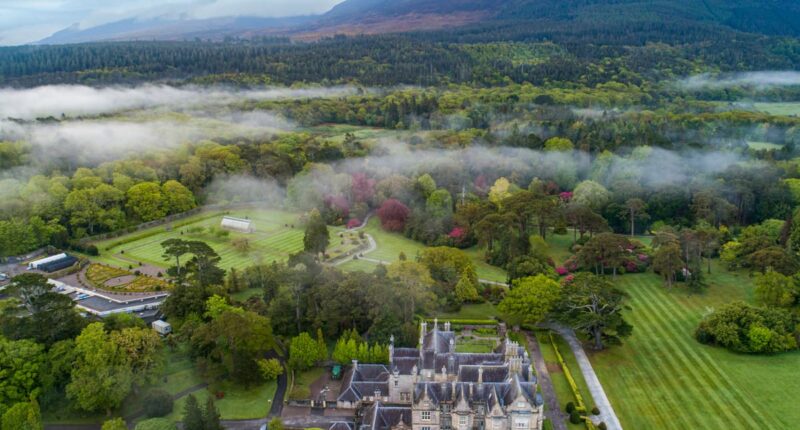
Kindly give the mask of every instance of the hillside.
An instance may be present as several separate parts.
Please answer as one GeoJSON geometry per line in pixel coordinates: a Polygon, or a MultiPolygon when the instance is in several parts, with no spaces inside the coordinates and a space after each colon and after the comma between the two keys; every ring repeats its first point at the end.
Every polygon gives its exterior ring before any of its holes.
{"type": "Polygon", "coordinates": [[[65,29],[40,42],[48,44],[90,42],[88,41],[223,39],[227,37],[248,38],[275,35],[290,36],[297,39],[312,40],[335,34],[372,34],[449,29],[462,26],[470,33],[481,32],[480,27],[512,27],[514,35],[535,35],[543,31],[553,32],[612,33],[625,35],[645,33],[655,34],[647,38],[670,41],[670,33],[699,34],[722,31],[737,31],[769,35],[800,36],[800,3],[788,0],[685,0],[678,2],[671,0],[401,0],[345,0],[323,15],[314,17],[274,18],[239,17],[192,20],[153,19],[144,21],[130,19],[87,29],[65,29]]]}

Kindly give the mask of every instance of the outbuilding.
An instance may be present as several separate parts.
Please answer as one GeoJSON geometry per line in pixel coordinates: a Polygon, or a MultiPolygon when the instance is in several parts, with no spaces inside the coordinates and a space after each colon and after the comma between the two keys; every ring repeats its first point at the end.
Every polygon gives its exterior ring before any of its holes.
{"type": "Polygon", "coordinates": [[[172,331],[171,324],[165,321],[161,320],[157,320],[152,323],[152,328],[158,333],[163,336],[169,335],[172,331]]]}
{"type": "Polygon", "coordinates": [[[232,217],[228,216],[224,216],[221,222],[221,228],[235,231],[243,233],[252,233],[256,230],[251,220],[247,219],[232,217]]]}
{"type": "Polygon", "coordinates": [[[38,270],[41,265],[60,260],[68,257],[67,253],[61,253],[39,259],[33,261],[28,263],[28,270],[38,270]]]}

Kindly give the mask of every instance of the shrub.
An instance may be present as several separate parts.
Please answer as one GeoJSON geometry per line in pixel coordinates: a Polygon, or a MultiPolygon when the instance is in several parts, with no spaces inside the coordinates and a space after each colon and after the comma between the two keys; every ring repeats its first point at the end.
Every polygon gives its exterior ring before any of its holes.
{"type": "Polygon", "coordinates": [[[582,422],[582,418],[580,414],[576,411],[572,411],[569,416],[569,419],[570,423],[575,424],[579,424],[582,422]]]}
{"type": "Polygon", "coordinates": [[[159,389],[153,389],[145,395],[143,403],[143,408],[146,415],[150,417],[163,417],[171,413],[173,409],[173,397],[166,391],[159,389]]]}
{"type": "Polygon", "coordinates": [[[695,337],[699,342],[707,344],[717,344],[735,352],[754,353],[774,353],[796,349],[798,346],[795,337],[795,325],[791,313],[785,310],[775,308],[765,309],[752,306],[744,302],[738,301],[725,305],[703,319],[695,332],[695,337]]]}
{"type": "Polygon", "coordinates": [[[598,407],[596,406],[594,406],[591,411],[592,414],[595,415],[599,415],[600,413],[600,411],[598,407]]]}
{"type": "Polygon", "coordinates": [[[598,430],[607,430],[607,426],[605,422],[602,422],[597,425],[598,430]]]}
{"type": "Polygon", "coordinates": [[[571,414],[576,408],[575,409],[575,404],[572,402],[568,402],[566,405],[565,409],[566,413],[571,414]]]}
{"type": "Polygon", "coordinates": [[[86,253],[91,256],[97,256],[99,255],[99,251],[96,245],[92,244],[91,244],[87,246],[86,247],[86,253]]]}

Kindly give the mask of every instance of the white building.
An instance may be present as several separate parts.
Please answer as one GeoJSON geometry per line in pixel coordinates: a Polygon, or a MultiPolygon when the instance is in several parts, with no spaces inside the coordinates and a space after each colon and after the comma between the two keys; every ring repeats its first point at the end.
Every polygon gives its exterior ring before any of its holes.
{"type": "Polygon", "coordinates": [[[252,233],[256,230],[251,220],[227,216],[223,216],[220,227],[224,229],[231,230],[244,233],[252,233]]]}
{"type": "Polygon", "coordinates": [[[47,263],[53,262],[67,258],[67,254],[63,253],[58,254],[36,260],[28,263],[28,270],[34,270],[39,269],[39,265],[40,266],[47,263]]]}
{"type": "Polygon", "coordinates": [[[154,330],[161,335],[164,336],[172,333],[172,328],[170,324],[165,321],[161,320],[155,320],[151,325],[154,330]]]}

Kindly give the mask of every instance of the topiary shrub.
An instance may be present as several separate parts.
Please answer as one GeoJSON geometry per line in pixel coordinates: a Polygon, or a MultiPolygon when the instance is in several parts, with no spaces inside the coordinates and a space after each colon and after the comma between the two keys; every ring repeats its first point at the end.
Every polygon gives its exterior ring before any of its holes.
{"type": "Polygon", "coordinates": [[[598,430],[607,430],[607,426],[605,422],[602,422],[597,425],[598,430]]]}
{"type": "Polygon", "coordinates": [[[580,424],[582,420],[581,416],[578,412],[573,410],[569,415],[569,419],[570,423],[575,424],[580,424]]]}
{"type": "Polygon", "coordinates": [[[591,411],[592,414],[595,415],[599,415],[600,413],[600,411],[598,407],[596,406],[594,406],[591,411]]]}
{"type": "Polygon", "coordinates": [[[153,389],[146,394],[143,403],[143,408],[146,415],[150,417],[163,417],[169,414],[173,411],[173,397],[166,391],[159,389],[153,389]]]}
{"type": "Polygon", "coordinates": [[[99,251],[96,245],[91,244],[86,247],[86,253],[91,256],[97,256],[99,255],[99,251]]]}
{"type": "Polygon", "coordinates": [[[572,402],[568,402],[566,405],[565,409],[566,413],[571,414],[574,410],[575,412],[575,404],[572,402]]]}

